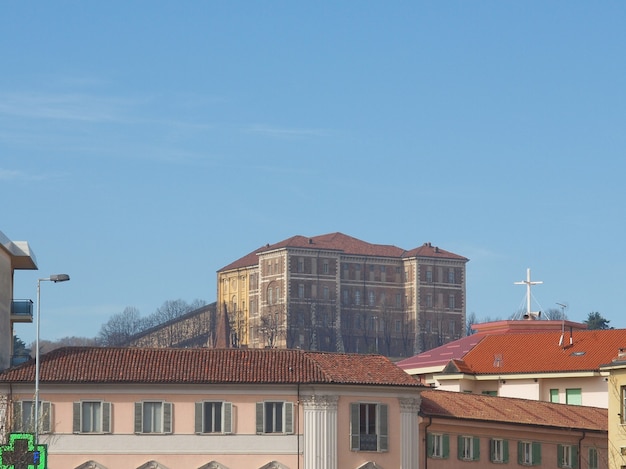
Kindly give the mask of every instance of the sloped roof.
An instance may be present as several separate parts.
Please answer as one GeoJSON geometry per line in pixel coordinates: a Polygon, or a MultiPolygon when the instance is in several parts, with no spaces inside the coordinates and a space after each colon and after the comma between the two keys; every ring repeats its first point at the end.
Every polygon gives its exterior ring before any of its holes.
{"type": "Polygon", "coordinates": [[[585,371],[594,371],[599,369],[600,365],[608,363],[616,357],[619,349],[626,347],[626,329],[615,329],[613,330],[577,330],[571,335],[565,331],[560,347],[561,332],[553,332],[508,334],[487,336],[468,352],[463,358],[464,362],[474,374],[535,373],[585,371]],[[573,341],[570,346],[570,336],[573,341]]]}
{"type": "Polygon", "coordinates": [[[392,245],[372,244],[338,232],[311,237],[297,235],[274,244],[267,244],[218,270],[225,271],[252,266],[258,264],[258,255],[265,252],[286,248],[294,248],[339,251],[345,254],[363,256],[398,258],[423,257],[449,258],[467,261],[466,258],[441,249],[428,243],[409,251],[392,245]]]}
{"type": "Polygon", "coordinates": [[[398,366],[408,372],[415,369],[423,369],[433,367],[443,367],[451,360],[460,360],[475,346],[486,336],[474,334],[448,343],[397,362],[398,366]]]}
{"type": "Polygon", "coordinates": [[[561,404],[531,400],[437,390],[426,390],[421,392],[420,415],[463,420],[535,425],[560,428],[583,429],[589,431],[608,432],[608,410],[602,408],[561,404]]]}
{"type": "MultiPolygon", "coordinates": [[[[277,349],[210,349],[204,348],[188,349],[142,348],[64,347],[43,355],[40,364],[40,381],[47,383],[148,383],[171,384],[311,384],[351,384],[397,386],[420,386],[418,382],[396,366],[384,356],[374,355],[343,354],[277,349]]],[[[15,368],[8,369],[0,375],[0,383],[34,382],[35,376],[35,362],[32,360],[15,368]]]]}

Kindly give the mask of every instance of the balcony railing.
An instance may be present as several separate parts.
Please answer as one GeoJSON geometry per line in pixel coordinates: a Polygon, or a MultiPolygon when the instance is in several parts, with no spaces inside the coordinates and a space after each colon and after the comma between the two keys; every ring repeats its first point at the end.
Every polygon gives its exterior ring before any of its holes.
{"type": "Polygon", "coordinates": [[[14,323],[33,323],[33,301],[29,299],[26,300],[13,300],[11,304],[11,321],[14,323]]]}

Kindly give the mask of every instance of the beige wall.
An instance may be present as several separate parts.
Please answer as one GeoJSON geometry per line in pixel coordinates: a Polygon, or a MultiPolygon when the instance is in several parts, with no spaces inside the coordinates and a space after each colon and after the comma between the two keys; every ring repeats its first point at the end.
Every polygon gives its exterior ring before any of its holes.
{"type": "Polygon", "coordinates": [[[626,417],[623,416],[624,408],[622,405],[622,395],[621,390],[622,386],[626,386],[626,365],[622,365],[611,370],[611,374],[608,381],[609,395],[609,410],[608,414],[609,438],[609,443],[610,451],[609,455],[611,468],[620,468],[626,466],[626,455],[622,455],[622,447],[626,448],[626,425],[621,422],[626,421],[626,417]]]}

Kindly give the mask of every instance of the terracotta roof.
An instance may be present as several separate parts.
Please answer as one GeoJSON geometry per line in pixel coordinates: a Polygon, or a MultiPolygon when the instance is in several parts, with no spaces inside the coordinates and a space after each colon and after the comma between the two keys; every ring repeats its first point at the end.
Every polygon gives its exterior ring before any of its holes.
{"type": "MultiPolygon", "coordinates": [[[[277,349],[210,349],[204,348],[188,349],[142,348],[64,347],[41,356],[40,369],[40,381],[47,383],[120,383],[204,384],[208,383],[275,384],[303,384],[324,383],[396,386],[420,386],[418,382],[396,366],[385,357],[378,355],[343,354],[277,349]]],[[[7,370],[0,375],[0,383],[34,382],[35,366],[34,359],[24,364],[7,370]]]]}
{"type": "Polygon", "coordinates": [[[495,335],[485,337],[462,358],[465,364],[476,374],[533,373],[579,371],[591,371],[598,370],[600,365],[608,363],[616,357],[619,349],[626,347],[626,329],[615,329],[613,330],[577,330],[571,336],[573,342],[570,346],[570,334],[566,330],[560,347],[561,332],[527,333],[495,335]]]}
{"type": "Polygon", "coordinates": [[[350,255],[397,258],[420,257],[450,258],[468,261],[465,257],[454,254],[427,243],[410,251],[392,245],[372,244],[338,232],[311,237],[297,235],[274,244],[268,244],[250,253],[219,270],[221,272],[251,266],[258,264],[258,255],[264,252],[287,248],[294,248],[338,251],[350,255]]]}
{"type": "Polygon", "coordinates": [[[399,367],[407,371],[419,368],[439,367],[443,367],[452,359],[461,359],[486,336],[474,334],[448,343],[411,357],[401,360],[396,363],[399,367]]]}
{"type": "Polygon", "coordinates": [[[552,427],[582,429],[591,431],[608,432],[608,409],[584,406],[577,406],[530,400],[436,390],[421,391],[421,415],[464,420],[497,422],[502,423],[527,424],[552,427]]]}

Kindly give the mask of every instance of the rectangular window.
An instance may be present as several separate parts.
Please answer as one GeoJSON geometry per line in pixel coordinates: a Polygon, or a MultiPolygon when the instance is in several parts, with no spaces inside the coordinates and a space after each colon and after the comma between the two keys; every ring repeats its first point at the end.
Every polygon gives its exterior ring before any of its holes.
{"type": "Polygon", "coordinates": [[[598,469],[598,452],[596,448],[589,448],[588,453],[588,469],[598,469]]]}
{"type": "Polygon", "coordinates": [[[433,458],[440,458],[445,459],[449,457],[449,435],[445,434],[439,434],[427,433],[427,453],[428,457],[433,458]]]}
{"type": "Polygon", "coordinates": [[[401,308],[402,306],[402,295],[398,293],[395,297],[396,305],[397,308],[401,308]]]}
{"type": "Polygon", "coordinates": [[[299,273],[303,273],[304,271],[304,259],[302,258],[298,258],[297,263],[297,272],[299,273]]]}
{"type": "Polygon", "coordinates": [[[518,444],[518,464],[532,466],[541,464],[541,447],[540,443],[536,442],[520,441],[518,444]]]}
{"type": "Polygon", "coordinates": [[[454,321],[450,321],[448,324],[449,330],[449,334],[450,336],[454,336],[455,334],[455,323],[454,321]]]}
{"type": "Polygon", "coordinates": [[[375,292],[372,290],[371,289],[368,293],[368,302],[369,306],[374,306],[375,304],[375,292]]]}
{"type": "Polygon", "coordinates": [[[566,404],[573,405],[582,405],[582,392],[580,388],[572,388],[570,389],[566,389],[566,404]]]}
{"type": "Polygon", "coordinates": [[[426,307],[431,308],[433,307],[433,298],[431,294],[427,294],[426,297],[426,307]]]}
{"type": "Polygon", "coordinates": [[[558,468],[566,468],[568,469],[577,467],[578,458],[577,447],[572,445],[562,445],[557,445],[558,468]]]}
{"type": "Polygon", "coordinates": [[[626,424],[626,386],[621,386],[621,414],[620,418],[621,424],[626,424]]]}
{"type": "Polygon", "coordinates": [[[298,298],[302,299],[303,297],[304,299],[304,288],[305,290],[304,284],[299,284],[298,287],[298,298]]]}
{"type": "Polygon", "coordinates": [[[491,462],[498,463],[508,463],[508,441],[501,439],[492,439],[490,442],[490,458],[491,462]]]}
{"type": "Polygon", "coordinates": [[[402,328],[402,325],[401,320],[396,320],[395,323],[395,331],[396,333],[400,333],[402,328]]]}
{"type": "Polygon", "coordinates": [[[355,293],[355,305],[360,305],[361,303],[361,294],[359,290],[356,290],[355,293]]]}
{"type": "Polygon", "coordinates": [[[455,282],[455,273],[454,269],[449,269],[448,272],[448,283],[454,284],[455,282]]]}
{"type": "Polygon", "coordinates": [[[356,451],[378,451],[380,452],[388,450],[388,409],[386,404],[368,403],[351,403],[351,450],[356,451]]]}
{"type": "Polygon", "coordinates": [[[559,390],[557,389],[550,389],[550,402],[555,403],[559,403],[559,390]]]}
{"type": "Polygon", "coordinates": [[[455,296],[453,295],[449,295],[448,298],[448,308],[450,309],[454,309],[455,307],[455,296]]]}
{"type": "Polygon", "coordinates": [[[323,266],[322,270],[324,274],[328,274],[329,272],[329,265],[328,261],[324,261],[322,265],[323,266]]]}
{"type": "Polygon", "coordinates": [[[323,289],[323,299],[328,300],[330,295],[329,294],[329,288],[326,286],[324,286],[323,289]]]}
{"type": "Polygon", "coordinates": [[[195,433],[216,433],[223,434],[232,432],[232,403],[219,401],[205,401],[195,403],[195,433]]]}
{"type": "Polygon", "coordinates": [[[426,282],[428,283],[432,283],[433,279],[432,272],[431,270],[427,270],[426,273],[426,282]]]}
{"type": "MultiPolygon", "coordinates": [[[[13,432],[23,432],[34,433],[35,427],[34,401],[25,400],[23,401],[15,401],[13,404],[13,432]]],[[[50,402],[44,401],[39,401],[39,433],[48,433],[52,431],[52,406],[50,402]]]]}
{"type": "Polygon", "coordinates": [[[458,458],[461,460],[465,460],[470,461],[479,460],[480,444],[479,438],[475,438],[471,436],[458,436],[458,458]]]}
{"type": "Polygon", "coordinates": [[[73,433],[110,433],[111,403],[98,401],[82,401],[73,403],[73,433]]]}
{"type": "Polygon", "coordinates": [[[293,403],[281,401],[266,401],[256,403],[256,427],[257,433],[262,434],[278,433],[289,434],[293,434],[293,403]]]}
{"type": "Polygon", "coordinates": [[[279,302],[280,300],[280,289],[281,288],[277,287],[275,289],[275,302],[279,302]]]}
{"type": "Polygon", "coordinates": [[[172,413],[172,403],[157,401],[144,401],[135,403],[135,433],[171,433],[172,413]]]}

